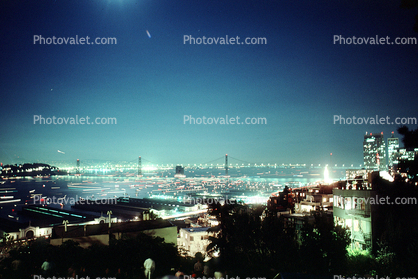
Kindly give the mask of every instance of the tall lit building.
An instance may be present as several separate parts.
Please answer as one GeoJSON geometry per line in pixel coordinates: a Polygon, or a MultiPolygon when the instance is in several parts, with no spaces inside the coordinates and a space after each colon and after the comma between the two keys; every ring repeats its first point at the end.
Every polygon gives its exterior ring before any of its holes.
{"type": "Polygon", "coordinates": [[[394,132],[392,132],[391,138],[389,138],[387,139],[388,149],[388,164],[389,168],[393,168],[394,164],[398,163],[397,162],[397,156],[399,145],[399,138],[395,138],[394,136],[394,132]]]}
{"type": "Polygon", "coordinates": [[[373,134],[371,133],[364,136],[363,148],[364,166],[366,169],[385,170],[387,169],[386,163],[386,146],[383,134],[383,132],[379,134],[373,134]]]}
{"type": "Polygon", "coordinates": [[[182,166],[176,166],[176,172],[174,176],[174,177],[178,178],[182,178],[187,177],[184,174],[184,167],[182,166]]]}

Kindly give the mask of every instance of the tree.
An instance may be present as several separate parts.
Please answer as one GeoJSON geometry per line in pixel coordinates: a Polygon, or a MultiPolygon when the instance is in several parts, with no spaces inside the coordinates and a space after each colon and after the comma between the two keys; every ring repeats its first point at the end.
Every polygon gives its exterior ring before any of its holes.
{"type": "Polygon", "coordinates": [[[222,266],[228,268],[228,274],[232,274],[245,277],[258,276],[273,277],[278,271],[295,270],[297,265],[297,244],[293,228],[285,228],[283,220],[271,215],[265,216],[266,206],[259,206],[233,205],[235,206],[214,204],[210,206],[209,212],[213,215],[217,216],[221,223],[219,227],[215,229],[218,233],[218,238],[214,237],[210,238],[211,242],[207,249],[212,250],[217,249],[220,253],[220,261],[222,266]]]}
{"type": "Polygon", "coordinates": [[[282,272],[296,272],[300,267],[300,263],[298,254],[299,246],[297,239],[297,233],[294,227],[285,226],[285,221],[282,216],[279,218],[272,215],[267,215],[262,222],[262,235],[265,252],[263,253],[266,255],[265,260],[266,264],[275,270],[275,273],[282,272]]]}
{"type": "Polygon", "coordinates": [[[4,233],[2,238],[0,242],[0,251],[4,249],[6,249],[10,248],[13,244],[13,236],[11,236],[7,233],[4,233]]]}
{"type": "Polygon", "coordinates": [[[218,201],[208,204],[208,214],[216,217],[219,222],[218,226],[210,230],[216,233],[216,237],[209,237],[210,243],[207,248],[208,254],[212,255],[218,252],[221,256],[220,264],[224,264],[227,260],[234,255],[230,255],[230,240],[232,233],[231,231],[232,229],[230,225],[232,220],[232,212],[236,204],[231,203],[227,200],[223,205],[218,201]]]}
{"type": "Polygon", "coordinates": [[[360,275],[364,275],[387,274],[385,273],[379,273],[381,272],[376,273],[375,269],[376,265],[376,261],[374,257],[369,250],[363,250],[357,249],[353,250],[349,249],[347,260],[347,270],[350,274],[345,274],[352,276],[362,274],[360,275]]]}
{"type": "MultiPolygon", "coordinates": [[[[413,9],[418,8],[418,0],[401,0],[401,8],[409,9],[413,9]]],[[[415,17],[415,23],[413,29],[416,32],[418,32],[418,13],[415,17]]]]}
{"type": "Polygon", "coordinates": [[[392,183],[384,181],[381,179],[376,179],[373,183],[379,190],[379,196],[386,196],[389,202],[379,206],[375,221],[376,225],[375,230],[376,239],[378,239],[375,254],[377,262],[377,267],[381,274],[388,274],[390,273],[397,276],[407,276],[418,273],[418,268],[415,263],[418,261],[418,228],[416,225],[418,222],[418,208],[416,204],[418,200],[418,188],[413,184],[400,180],[396,180],[392,183]]]}
{"type": "Polygon", "coordinates": [[[398,171],[402,172],[403,173],[407,173],[408,178],[413,182],[416,182],[418,179],[418,156],[416,155],[413,161],[405,159],[404,160],[400,160],[397,166],[398,171]]]}
{"type": "MultiPolygon", "coordinates": [[[[408,130],[410,129],[406,126],[402,126],[397,129],[398,134],[403,135],[402,143],[403,142],[405,148],[417,148],[418,146],[418,129],[414,130],[408,130]]],[[[418,4],[418,0],[416,1],[418,4]]]]}
{"type": "MultiPolygon", "coordinates": [[[[409,130],[409,128],[405,126],[402,126],[397,129],[398,133],[402,135],[403,135],[402,141],[404,145],[404,147],[409,149],[418,148],[418,129],[414,130],[409,130]]],[[[400,170],[408,174],[408,178],[415,182],[416,181],[418,180],[418,156],[416,155],[414,159],[415,160],[409,161],[411,160],[400,160],[399,164],[398,165],[398,170],[400,170]]],[[[418,2],[418,0],[417,1],[414,2],[418,2]]]]}
{"type": "Polygon", "coordinates": [[[314,215],[315,223],[309,223],[307,219],[301,231],[301,244],[300,251],[302,262],[302,266],[306,268],[306,272],[323,275],[328,274],[344,274],[346,269],[345,267],[347,260],[347,247],[350,243],[350,239],[348,231],[340,226],[339,225],[335,226],[332,218],[328,218],[323,212],[316,212],[314,215]]]}

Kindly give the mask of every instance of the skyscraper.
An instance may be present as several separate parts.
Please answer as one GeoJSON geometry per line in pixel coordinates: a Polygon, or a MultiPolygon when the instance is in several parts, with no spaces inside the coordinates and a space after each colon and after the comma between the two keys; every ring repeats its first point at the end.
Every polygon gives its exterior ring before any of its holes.
{"type": "Polygon", "coordinates": [[[391,138],[389,138],[387,139],[388,147],[388,164],[389,168],[393,168],[394,164],[398,163],[397,162],[397,155],[399,147],[399,139],[394,137],[394,132],[392,132],[391,138]]]}
{"type": "Polygon", "coordinates": [[[364,136],[363,148],[364,166],[367,169],[386,170],[386,146],[383,135],[383,132],[379,134],[373,134],[371,133],[364,136]]]}
{"type": "Polygon", "coordinates": [[[184,174],[184,167],[179,165],[177,166],[176,167],[176,172],[174,176],[174,177],[178,178],[182,178],[187,177],[184,174]]]}

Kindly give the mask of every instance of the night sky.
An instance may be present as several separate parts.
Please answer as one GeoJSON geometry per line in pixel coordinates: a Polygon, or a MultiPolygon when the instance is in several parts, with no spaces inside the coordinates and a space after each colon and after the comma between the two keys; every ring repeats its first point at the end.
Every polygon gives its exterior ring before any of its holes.
{"type": "MultiPolygon", "coordinates": [[[[47,161],[104,160],[131,161],[140,156],[149,161],[164,164],[204,163],[227,154],[244,161],[258,163],[329,163],[329,153],[333,153],[333,163],[362,165],[362,145],[365,132],[383,132],[388,137],[399,125],[333,125],[333,115],[348,117],[417,117],[418,61],[418,45],[343,45],[333,43],[333,35],[367,37],[417,37],[413,30],[415,11],[400,9],[400,0],[318,1],[262,0],[251,1],[217,0],[47,0],[37,1],[0,1],[0,110],[1,116],[0,161],[4,163],[47,161]],[[184,114],[199,117],[265,117],[268,125],[183,125],[184,114]],[[184,34],[199,37],[266,37],[266,45],[195,45],[182,43],[184,34]],[[116,117],[117,125],[33,125],[34,115],[45,117],[116,117]],[[34,45],[34,35],[49,37],[116,37],[117,45],[34,45]]],[[[408,125],[416,130],[418,125],[408,125]]]]}

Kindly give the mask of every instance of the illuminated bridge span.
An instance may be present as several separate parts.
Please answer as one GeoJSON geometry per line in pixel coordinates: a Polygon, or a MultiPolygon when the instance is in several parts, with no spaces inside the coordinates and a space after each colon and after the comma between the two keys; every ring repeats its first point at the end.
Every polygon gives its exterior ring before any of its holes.
{"type": "MultiPolygon", "coordinates": [[[[181,166],[187,168],[216,168],[225,170],[225,175],[227,175],[230,168],[254,167],[259,168],[302,168],[321,169],[326,165],[316,164],[271,164],[257,163],[239,159],[226,154],[226,155],[201,164],[159,164],[146,159],[140,156],[136,159],[120,164],[110,164],[108,163],[100,165],[84,165],[82,160],[77,159],[76,166],[72,167],[63,167],[60,169],[69,171],[71,173],[79,174],[80,170],[98,171],[102,172],[115,171],[128,171],[132,170],[136,171],[138,176],[140,176],[145,172],[151,172],[159,170],[171,170],[177,166],[181,166]]],[[[334,164],[331,169],[338,170],[336,169],[343,170],[348,168],[353,169],[361,169],[362,165],[357,166],[352,165],[340,165],[334,164]]]]}

